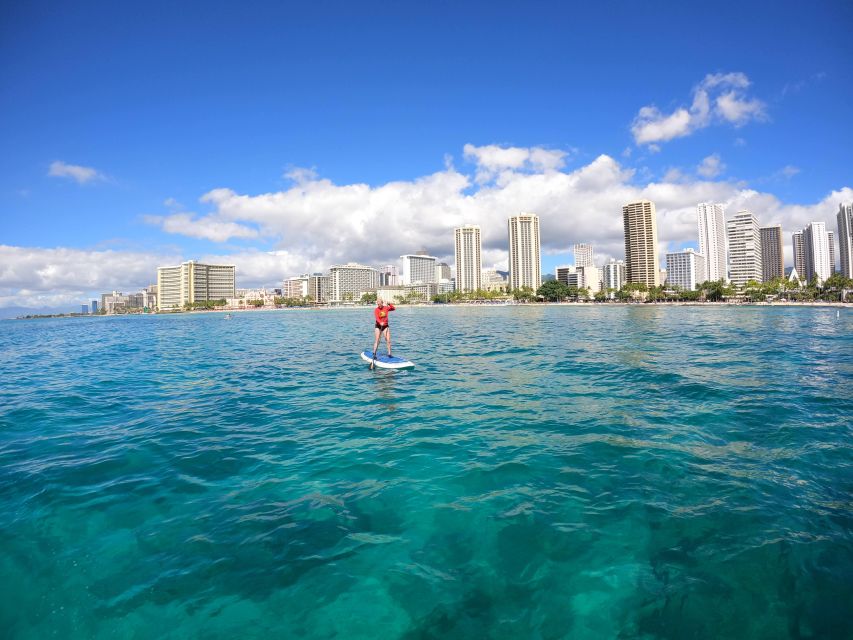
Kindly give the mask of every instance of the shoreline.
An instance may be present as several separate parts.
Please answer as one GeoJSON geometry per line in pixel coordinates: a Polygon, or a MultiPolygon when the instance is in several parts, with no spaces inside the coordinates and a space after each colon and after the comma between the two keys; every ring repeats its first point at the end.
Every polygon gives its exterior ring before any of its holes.
{"type": "MultiPolygon", "coordinates": [[[[803,302],[790,301],[784,302],[710,302],[688,301],[630,302],[611,301],[607,302],[518,302],[506,303],[484,302],[429,303],[400,305],[397,309],[416,308],[525,307],[559,306],[572,307],[632,307],[636,306],[671,307],[709,307],[713,308],[728,307],[802,307],[853,308],[853,302],[835,302],[825,301],[803,302]]],[[[22,316],[5,319],[10,320],[78,319],[125,317],[169,316],[247,313],[282,311],[361,311],[373,308],[373,305],[344,305],[339,306],[267,307],[254,308],[204,310],[100,315],[62,314],[39,316],[22,316]]]]}

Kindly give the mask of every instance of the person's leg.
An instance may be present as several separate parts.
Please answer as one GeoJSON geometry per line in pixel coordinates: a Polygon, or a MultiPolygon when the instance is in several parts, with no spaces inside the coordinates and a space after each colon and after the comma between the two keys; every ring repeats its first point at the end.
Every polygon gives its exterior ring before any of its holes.
{"type": "Polygon", "coordinates": [[[375,339],[373,348],[373,352],[374,358],[378,348],[380,340],[380,330],[377,328],[375,328],[375,339]]]}
{"type": "Polygon", "coordinates": [[[384,330],[386,346],[387,346],[388,355],[390,358],[392,354],[391,345],[391,336],[390,327],[386,327],[384,330]]]}

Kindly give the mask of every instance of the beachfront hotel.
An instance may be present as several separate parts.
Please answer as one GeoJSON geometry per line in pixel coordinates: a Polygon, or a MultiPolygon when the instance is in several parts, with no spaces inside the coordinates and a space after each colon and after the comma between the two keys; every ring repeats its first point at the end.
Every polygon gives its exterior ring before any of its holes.
{"type": "Polygon", "coordinates": [[[784,276],[784,260],[782,234],[782,226],[778,224],[760,228],[762,259],[762,282],[769,282],[773,280],[784,276]]]}
{"type": "Polygon", "coordinates": [[[157,309],[162,310],[180,309],[186,304],[199,302],[234,298],[236,294],[236,267],[232,265],[224,265],[206,264],[195,261],[188,261],[175,266],[158,267],[157,276],[157,309]]]}
{"type": "Polygon", "coordinates": [[[330,267],[329,282],[329,302],[333,303],[352,302],[358,302],[364,293],[376,291],[378,283],[378,271],[372,267],[353,263],[348,263],[344,265],[334,265],[330,267]]]}
{"type": "Polygon", "coordinates": [[[643,284],[649,287],[654,287],[660,284],[658,241],[655,204],[648,200],[641,200],[623,205],[623,217],[625,248],[626,282],[631,283],[643,284]]]}
{"type": "Polygon", "coordinates": [[[699,284],[706,281],[705,268],[705,257],[690,248],[680,252],[667,253],[666,258],[667,270],[667,286],[677,287],[681,290],[696,290],[699,284]]]}
{"type": "Polygon", "coordinates": [[[833,272],[832,263],[834,261],[834,251],[832,251],[832,239],[826,228],[826,222],[812,222],[803,229],[802,234],[804,253],[804,270],[803,277],[808,282],[816,278],[821,285],[833,272]]]}
{"type": "Polygon", "coordinates": [[[454,230],[455,241],[456,290],[464,292],[481,290],[481,234],[480,227],[476,225],[465,225],[454,230]]]}
{"type": "Polygon", "coordinates": [[[609,262],[604,265],[602,269],[602,283],[604,290],[609,290],[618,291],[622,288],[626,281],[624,261],[611,258],[609,262]]]}
{"type": "Polygon", "coordinates": [[[437,258],[426,254],[425,252],[417,252],[419,253],[400,256],[402,263],[402,285],[408,285],[430,283],[436,282],[435,278],[437,258]]]}
{"type": "Polygon", "coordinates": [[[837,225],[840,259],[840,271],[845,278],[853,278],[853,204],[845,205],[840,203],[837,215],[837,225]]]}
{"type": "Polygon", "coordinates": [[[697,214],[699,249],[699,253],[705,257],[706,270],[706,279],[712,281],[726,280],[728,276],[727,269],[726,231],[723,205],[714,203],[699,203],[697,207],[697,214]]]}
{"type": "Polygon", "coordinates": [[[733,218],[727,221],[727,233],[729,250],[730,270],[730,277],[733,284],[740,286],[751,280],[762,282],[762,254],[760,229],[757,219],[751,212],[744,210],[738,212],[733,218]]]}
{"type": "Polygon", "coordinates": [[[805,251],[802,231],[792,233],[792,244],[794,267],[794,273],[795,271],[799,279],[803,279],[805,276],[805,251]]]}
{"type": "Polygon", "coordinates": [[[509,272],[509,284],[510,290],[528,287],[537,290],[541,284],[541,266],[539,216],[532,214],[522,214],[508,218],[509,272]]]}

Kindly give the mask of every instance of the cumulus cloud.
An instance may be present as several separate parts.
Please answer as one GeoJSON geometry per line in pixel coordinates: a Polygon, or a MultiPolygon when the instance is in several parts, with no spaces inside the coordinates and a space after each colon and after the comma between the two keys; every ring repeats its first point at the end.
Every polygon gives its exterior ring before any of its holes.
{"type": "Polygon", "coordinates": [[[568,152],[537,147],[526,148],[518,147],[504,147],[497,145],[476,146],[471,144],[465,144],[463,151],[466,159],[475,163],[477,167],[476,180],[479,184],[502,177],[506,177],[517,171],[545,172],[558,170],[564,166],[568,152]]]}
{"type": "Polygon", "coordinates": [[[697,173],[703,177],[708,178],[712,178],[716,177],[725,171],[726,166],[722,161],[719,155],[715,153],[704,158],[697,168],[697,173]]]}
{"type": "Polygon", "coordinates": [[[481,225],[484,267],[506,267],[507,252],[506,219],[524,210],[540,215],[543,253],[567,253],[575,242],[592,242],[599,260],[624,257],[621,205],[642,197],[656,202],[659,236],[662,249],[696,242],[696,203],[706,201],[720,202],[730,215],[741,209],[752,210],[763,224],[781,223],[787,235],[814,220],[832,221],[839,202],[853,202],[853,189],[846,187],[830,193],[818,202],[802,205],[786,204],[771,193],[750,189],[736,183],[693,177],[680,173],[657,179],[638,174],[607,154],[573,170],[555,169],[545,161],[534,170],[529,154],[472,154],[474,176],[480,170],[479,157],[490,167],[500,165],[501,179],[481,184],[449,163],[438,172],[415,179],[372,186],[365,184],[336,184],[315,174],[276,192],[252,194],[221,186],[201,195],[202,205],[210,209],[199,217],[254,230],[270,251],[248,248],[235,252],[228,250],[202,255],[147,254],[112,251],[89,252],[70,249],[0,247],[0,306],[32,306],[39,296],[72,295],[75,305],[90,292],[139,288],[156,279],[156,266],[193,258],[236,264],[238,286],[278,286],[283,278],[300,273],[327,270],[331,264],[355,261],[375,266],[399,262],[399,256],[422,248],[453,265],[453,227],[468,223],[481,225]]]}
{"type": "Polygon", "coordinates": [[[233,222],[220,220],[213,216],[198,217],[191,213],[174,213],[167,216],[142,216],[145,222],[159,226],[167,233],[178,234],[190,237],[210,240],[216,242],[224,242],[233,238],[255,238],[259,235],[257,230],[250,227],[233,222]]]}
{"type": "Polygon", "coordinates": [[[653,105],[644,106],[640,109],[631,126],[631,130],[637,145],[654,145],[691,134],[698,130],[716,123],[726,123],[740,127],[753,120],[761,120],[766,118],[766,104],[757,99],[748,97],[746,93],[750,85],[748,77],[744,73],[736,72],[724,74],[708,74],[693,90],[692,101],[689,107],[682,106],[669,113],[662,112],[659,108],[653,105]]]}
{"type": "Polygon", "coordinates": [[[50,164],[48,175],[54,177],[70,178],[74,180],[79,184],[83,184],[105,180],[106,176],[94,168],[78,165],[69,164],[62,161],[55,161],[50,164]]]}

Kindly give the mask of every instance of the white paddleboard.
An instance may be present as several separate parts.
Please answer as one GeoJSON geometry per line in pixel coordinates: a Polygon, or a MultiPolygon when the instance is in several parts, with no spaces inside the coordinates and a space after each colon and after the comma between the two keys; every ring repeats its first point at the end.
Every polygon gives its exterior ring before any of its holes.
{"type": "MultiPolygon", "coordinates": [[[[396,356],[388,357],[387,354],[376,353],[375,367],[391,369],[410,369],[415,367],[414,363],[412,362],[396,356]]],[[[374,362],[373,354],[370,352],[365,351],[361,353],[361,358],[367,362],[374,362]]]]}

